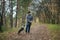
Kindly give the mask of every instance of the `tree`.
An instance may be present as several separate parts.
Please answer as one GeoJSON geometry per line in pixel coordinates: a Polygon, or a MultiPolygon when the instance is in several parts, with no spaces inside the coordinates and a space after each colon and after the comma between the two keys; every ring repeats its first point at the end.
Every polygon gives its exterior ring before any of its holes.
{"type": "Polygon", "coordinates": [[[12,29],[13,26],[13,3],[12,5],[13,1],[11,0],[9,0],[9,5],[10,3],[9,7],[10,5],[10,23],[12,29]]]}
{"type": "Polygon", "coordinates": [[[16,2],[17,6],[16,11],[16,18],[15,27],[17,27],[17,22],[18,16],[17,18],[19,10],[19,7],[18,3],[19,5],[19,0],[17,0],[17,4],[16,2]]]}
{"type": "Polygon", "coordinates": [[[2,32],[3,21],[1,13],[0,14],[0,32],[2,32]]]}
{"type": "Polygon", "coordinates": [[[5,0],[2,0],[2,13],[3,25],[6,26],[6,18],[5,13],[6,15],[5,10],[5,0]]]}
{"type": "Polygon", "coordinates": [[[20,17],[19,20],[22,19],[21,22],[22,20],[22,24],[25,24],[25,18],[28,10],[29,2],[30,4],[31,0],[17,0],[19,1],[18,4],[19,2],[18,8],[19,12],[18,13],[18,17],[20,17]]]}
{"type": "Polygon", "coordinates": [[[2,33],[2,25],[5,26],[6,26],[6,22],[5,19],[6,21],[5,16],[5,0],[1,0],[1,2],[0,9],[1,7],[0,14],[0,30],[2,33]]]}

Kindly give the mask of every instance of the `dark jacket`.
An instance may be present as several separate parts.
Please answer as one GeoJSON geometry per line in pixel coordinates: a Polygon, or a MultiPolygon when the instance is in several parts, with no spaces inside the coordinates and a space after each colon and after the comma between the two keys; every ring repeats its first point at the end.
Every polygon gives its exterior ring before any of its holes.
{"type": "Polygon", "coordinates": [[[28,14],[27,17],[27,22],[30,22],[30,24],[32,20],[33,22],[33,16],[30,14],[28,14]]]}

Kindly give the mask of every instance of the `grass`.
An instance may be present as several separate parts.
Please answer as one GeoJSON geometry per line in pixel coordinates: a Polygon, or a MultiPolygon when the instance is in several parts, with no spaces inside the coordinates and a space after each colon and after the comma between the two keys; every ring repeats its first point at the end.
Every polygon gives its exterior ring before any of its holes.
{"type": "Polygon", "coordinates": [[[60,25],[58,24],[48,24],[48,29],[53,30],[59,30],[60,32],[60,25]]]}
{"type": "Polygon", "coordinates": [[[0,40],[8,40],[8,36],[11,34],[9,33],[16,32],[20,29],[18,28],[8,28],[8,30],[6,30],[2,33],[0,33],[0,40]]]}
{"type": "MultiPolygon", "coordinates": [[[[47,24],[47,28],[50,30],[51,38],[53,40],[60,40],[60,25],[58,24],[47,24]]],[[[20,29],[18,28],[14,28],[16,27],[12,28],[8,28],[8,30],[7,30],[2,33],[0,33],[0,40],[8,40],[9,33],[12,32],[10,33],[15,32],[16,32],[20,29]]],[[[33,22],[32,27],[34,24],[33,22]]]]}
{"type": "Polygon", "coordinates": [[[48,28],[50,31],[51,36],[52,40],[60,40],[60,25],[58,24],[47,24],[48,28]]]}

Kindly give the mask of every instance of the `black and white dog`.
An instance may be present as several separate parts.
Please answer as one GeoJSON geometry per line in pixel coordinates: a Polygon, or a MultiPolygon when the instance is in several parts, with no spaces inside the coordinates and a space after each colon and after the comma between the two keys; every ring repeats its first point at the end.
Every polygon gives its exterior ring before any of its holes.
{"type": "Polygon", "coordinates": [[[18,34],[22,32],[24,29],[25,25],[24,25],[19,29],[18,34]]]}

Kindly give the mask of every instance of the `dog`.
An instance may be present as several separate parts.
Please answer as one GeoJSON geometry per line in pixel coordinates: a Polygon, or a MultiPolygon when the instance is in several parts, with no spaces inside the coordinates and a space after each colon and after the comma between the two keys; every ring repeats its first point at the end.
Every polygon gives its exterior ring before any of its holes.
{"type": "Polygon", "coordinates": [[[25,26],[23,26],[19,29],[18,34],[22,32],[23,31],[25,26]]]}

